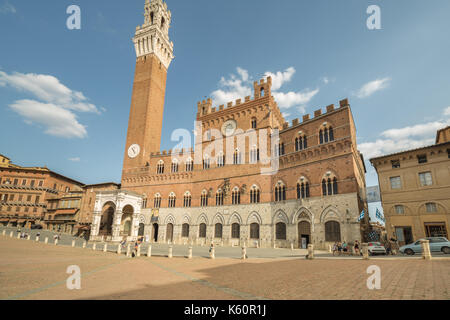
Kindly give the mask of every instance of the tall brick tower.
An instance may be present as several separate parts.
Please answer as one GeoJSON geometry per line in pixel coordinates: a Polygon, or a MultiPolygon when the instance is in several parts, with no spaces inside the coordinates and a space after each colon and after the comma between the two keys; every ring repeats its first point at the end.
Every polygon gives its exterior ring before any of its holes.
{"type": "Polygon", "coordinates": [[[143,25],[137,27],[133,40],[137,57],[127,136],[123,167],[123,171],[144,166],[149,160],[150,153],[160,151],[161,134],[163,117],[167,72],[173,57],[173,44],[169,38],[169,31],[171,20],[171,13],[168,9],[166,3],[161,0],[145,0],[145,21],[143,25]]]}

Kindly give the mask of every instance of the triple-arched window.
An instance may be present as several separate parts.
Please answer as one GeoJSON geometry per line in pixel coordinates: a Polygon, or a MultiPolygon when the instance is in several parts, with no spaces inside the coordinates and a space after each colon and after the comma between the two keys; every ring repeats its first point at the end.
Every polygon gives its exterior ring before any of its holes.
{"type": "Polygon", "coordinates": [[[233,155],[233,164],[237,165],[242,163],[242,155],[240,151],[238,150],[240,149],[236,149],[233,155]]]}
{"type": "Polygon", "coordinates": [[[154,199],[154,208],[160,208],[161,204],[161,196],[158,192],[158,194],[155,194],[154,199]]]}
{"type": "Polygon", "coordinates": [[[201,206],[204,207],[208,206],[208,192],[205,190],[203,190],[201,196],[201,206]]]}
{"type": "Polygon", "coordinates": [[[334,129],[326,123],[324,123],[322,128],[319,131],[319,143],[322,144],[334,141],[334,129]]]}
{"type": "Polygon", "coordinates": [[[325,196],[330,195],[334,195],[338,194],[338,181],[336,177],[331,177],[327,176],[329,177],[324,177],[322,180],[322,195],[325,196]]]}
{"type": "Polygon", "coordinates": [[[216,193],[216,206],[222,206],[224,203],[224,195],[222,189],[219,189],[216,193]]]}
{"type": "Polygon", "coordinates": [[[186,172],[190,172],[193,171],[194,164],[192,159],[190,157],[186,162],[186,172]]]}
{"type": "Polygon", "coordinates": [[[191,207],[192,197],[190,193],[191,192],[187,192],[184,194],[183,205],[186,208],[191,207]]]}
{"type": "Polygon", "coordinates": [[[164,174],[164,162],[161,160],[160,160],[157,165],[157,174],[164,174]]]}
{"type": "Polygon", "coordinates": [[[170,192],[168,203],[168,207],[170,208],[174,208],[176,205],[176,195],[172,192],[171,194],[170,192]]]}
{"type": "Polygon", "coordinates": [[[260,201],[260,192],[259,188],[255,185],[253,185],[250,190],[250,203],[259,203],[260,201]]]}
{"type": "Polygon", "coordinates": [[[209,169],[210,169],[210,160],[209,156],[206,155],[203,160],[203,168],[204,170],[209,169]]]}
{"type": "Polygon", "coordinates": [[[308,143],[307,136],[300,131],[299,134],[299,136],[295,138],[295,151],[299,151],[302,150],[307,149],[308,145],[308,143]]]}
{"type": "Polygon", "coordinates": [[[240,204],[241,198],[241,193],[239,188],[237,187],[235,187],[232,192],[232,203],[233,205],[237,205],[240,204]]]}
{"type": "Polygon", "coordinates": [[[260,159],[260,152],[256,145],[255,145],[251,148],[250,153],[250,163],[253,164],[257,163],[260,159]]]}
{"type": "Polygon", "coordinates": [[[280,180],[275,187],[275,202],[282,201],[286,200],[286,186],[280,180]]]}
{"type": "Polygon", "coordinates": [[[299,179],[301,180],[297,183],[297,199],[305,199],[310,197],[310,186],[308,181],[304,178],[303,179],[299,179]]]}
{"type": "Polygon", "coordinates": [[[176,173],[178,172],[178,168],[179,168],[178,162],[177,160],[173,160],[171,167],[171,171],[172,173],[176,173]]]}

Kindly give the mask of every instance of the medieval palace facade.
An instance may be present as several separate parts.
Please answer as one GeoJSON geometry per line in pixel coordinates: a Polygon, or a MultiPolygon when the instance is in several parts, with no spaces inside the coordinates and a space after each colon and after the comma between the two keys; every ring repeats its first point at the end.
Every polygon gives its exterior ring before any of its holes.
{"type": "Polygon", "coordinates": [[[365,205],[365,168],[362,156],[357,149],[355,125],[348,100],[344,98],[338,106],[328,105],[325,112],[317,110],[312,117],[306,115],[289,123],[285,121],[271,92],[271,77],[254,83],[254,94],[215,108],[210,98],[197,104],[195,149],[160,151],[160,146],[167,72],[173,57],[173,44],[169,38],[171,14],[163,0],[146,0],[144,25],[137,27],[134,42],[137,56],[136,67],[122,175],[121,189],[97,193],[91,233],[92,240],[120,241],[126,236],[130,241],[144,235],[153,242],[208,244],[212,241],[218,245],[230,246],[279,247],[304,247],[310,242],[321,248],[332,242],[361,240],[362,224],[357,220],[365,205]]]}

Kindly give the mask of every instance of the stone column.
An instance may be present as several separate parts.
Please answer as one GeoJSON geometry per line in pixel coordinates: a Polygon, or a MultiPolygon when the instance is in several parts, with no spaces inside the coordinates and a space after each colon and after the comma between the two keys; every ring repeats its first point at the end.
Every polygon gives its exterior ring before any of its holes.
{"type": "Polygon", "coordinates": [[[215,249],[214,245],[211,249],[210,256],[211,259],[215,259],[215,249]]]}
{"type": "Polygon", "coordinates": [[[45,237],[45,239],[44,243],[47,244],[48,244],[48,237],[45,237]]]}
{"type": "Polygon", "coordinates": [[[314,245],[312,244],[308,244],[308,253],[307,257],[309,260],[313,260],[314,258],[314,245]]]}
{"type": "Polygon", "coordinates": [[[168,258],[172,258],[173,256],[173,246],[171,245],[170,244],[169,249],[168,258]]]}
{"type": "Polygon", "coordinates": [[[21,233],[20,231],[17,235],[17,239],[20,239],[21,233]]]}
{"type": "Polygon", "coordinates": [[[58,238],[56,238],[54,242],[55,245],[58,245],[58,238]]]}
{"type": "Polygon", "coordinates": [[[368,243],[362,243],[361,246],[363,255],[363,259],[366,260],[370,259],[369,258],[368,243]]]}
{"type": "Polygon", "coordinates": [[[136,255],[136,257],[140,257],[141,255],[141,245],[138,245],[136,255]]]}
{"type": "Polygon", "coordinates": [[[420,240],[421,245],[422,249],[422,259],[427,260],[431,260],[432,258],[429,244],[429,240],[421,239],[423,240],[420,240]]]}
{"type": "Polygon", "coordinates": [[[94,238],[98,236],[99,232],[101,217],[101,211],[94,211],[92,220],[91,235],[94,238]]]}
{"type": "Polygon", "coordinates": [[[104,245],[103,252],[107,252],[108,246],[106,242],[104,245]]]}
{"type": "Polygon", "coordinates": [[[120,232],[122,216],[122,211],[120,210],[116,210],[114,216],[113,220],[112,233],[112,241],[121,241],[120,232]]]}
{"type": "Polygon", "coordinates": [[[72,247],[75,247],[75,240],[72,240],[72,247]]]}
{"type": "Polygon", "coordinates": [[[147,257],[151,257],[152,253],[152,247],[150,244],[148,247],[147,253],[147,257]]]}
{"type": "Polygon", "coordinates": [[[188,259],[192,259],[192,257],[193,249],[191,245],[188,249],[188,259]]]}

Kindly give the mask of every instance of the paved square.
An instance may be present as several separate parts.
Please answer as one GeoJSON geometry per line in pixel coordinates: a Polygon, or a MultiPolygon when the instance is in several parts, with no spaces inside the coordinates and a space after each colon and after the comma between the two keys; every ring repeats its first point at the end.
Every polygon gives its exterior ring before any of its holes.
{"type": "Polygon", "coordinates": [[[4,237],[0,237],[0,299],[177,299],[199,300],[232,299],[420,299],[450,299],[450,258],[437,258],[432,261],[424,261],[418,258],[388,259],[372,259],[368,261],[353,259],[318,259],[309,262],[303,258],[253,259],[244,261],[230,258],[220,258],[213,260],[197,257],[191,260],[179,257],[171,259],[163,257],[151,257],[129,258],[112,253],[105,253],[88,249],[66,247],[4,237]],[[69,276],[66,272],[69,265],[79,265],[82,274],[81,290],[68,290],[65,282],[69,276]],[[366,282],[369,275],[366,271],[369,265],[378,265],[381,269],[381,290],[367,290],[366,282]]]}

